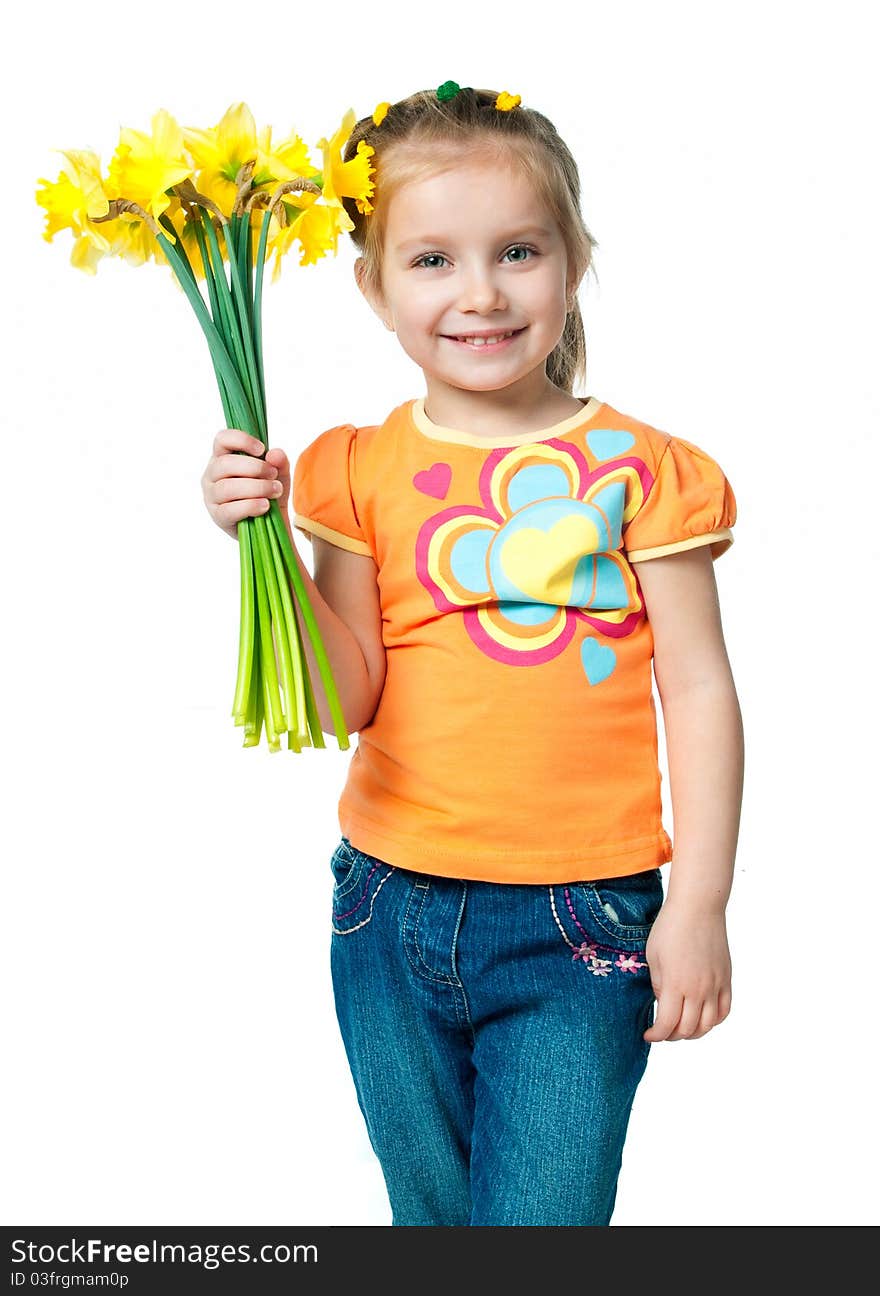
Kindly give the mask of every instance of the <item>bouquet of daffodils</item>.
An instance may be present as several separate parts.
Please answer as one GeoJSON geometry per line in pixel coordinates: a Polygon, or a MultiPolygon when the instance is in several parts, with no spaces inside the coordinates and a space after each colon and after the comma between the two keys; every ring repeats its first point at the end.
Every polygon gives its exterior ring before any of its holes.
{"type": "MultiPolygon", "coordinates": [[[[340,200],[350,196],[362,211],[371,211],[373,150],[361,140],[356,157],[344,164],[341,153],[356,121],[350,109],[336,134],[317,143],[323,154],[320,171],[310,164],[305,144],[296,134],[273,146],[270,126],[258,133],[246,103],[231,106],[214,129],[183,129],[165,109],[154,114],[151,135],[123,127],[106,177],[94,152],[58,150],[66,161],[55,183],[40,179],[35,199],[46,212],[45,239],[50,242],[61,229],[73,234],[71,264],[93,276],[103,256],[120,256],[131,265],[168,264],[192,307],[208,342],[227,425],[247,431],[268,446],[261,322],[261,306],[265,259],[274,254],[273,283],[280,274],[282,257],[298,241],[302,251],[299,265],[313,264],[337,247],[338,234],[354,228],[340,200]]],[[[271,500],[269,513],[238,522],[241,580],[239,657],[232,716],[235,724],[244,726],[244,747],[259,745],[264,722],[270,751],[279,751],[285,731],[289,750],[325,746],[294,606],[311,639],[340,750],[351,745],[328,659],[277,501],[271,500]]]]}

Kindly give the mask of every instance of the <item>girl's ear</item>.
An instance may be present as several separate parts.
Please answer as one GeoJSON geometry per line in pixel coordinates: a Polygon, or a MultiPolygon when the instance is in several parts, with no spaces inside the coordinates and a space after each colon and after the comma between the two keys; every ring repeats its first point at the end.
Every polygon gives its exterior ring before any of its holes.
{"type": "Polygon", "coordinates": [[[354,264],[354,273],[358,287],[373,310],[386,326],[393,330],[393,326],[389,321],[389,313],[387,305],[381,296],[377,297],[368,286],[366,278],[366,263],[363,257],[358,257],[354,264]]]}
{"type": "Polygon", "coordinates": [[[377,307],[367,281],[367,267],[365,259],[361,256],[355,259],[354,268],[355,278],[359,289],[374,309],[377,307]]]}

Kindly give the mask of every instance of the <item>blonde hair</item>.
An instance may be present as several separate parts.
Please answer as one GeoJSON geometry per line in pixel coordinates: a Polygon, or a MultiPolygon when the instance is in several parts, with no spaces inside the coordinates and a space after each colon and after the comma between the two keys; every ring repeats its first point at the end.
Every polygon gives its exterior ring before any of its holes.
{"type": "Polygon", "coordinates": [[[362,139],[374,148],[374,212],[360,213],[353,198],[340,199],[355,228],[348,232],[364,261],[364,287],[375,295],[381,294],[385,217],[392,196],[405,185],[452,168],[468,150],[520,168],[559,226],[566,247],[571,306],[567,313],[563,334],[546,361],[547,378],[561,389],[573,395],[575,383],[586,381],[586,348],[583,322],[575,291],[585,273],[593,267],[592,249],[599,245],[586,226],[580,210],[580,182],[575,159],[549,119],[534,109],[517,106],[506,112],[495,107],[498,91],[465,87],[445,102],[438,99],[435,90],[421,90],[391,105],[377,127],[372,115],[358,120],[346,144],[342,160],[352,160],[362,139]]]}

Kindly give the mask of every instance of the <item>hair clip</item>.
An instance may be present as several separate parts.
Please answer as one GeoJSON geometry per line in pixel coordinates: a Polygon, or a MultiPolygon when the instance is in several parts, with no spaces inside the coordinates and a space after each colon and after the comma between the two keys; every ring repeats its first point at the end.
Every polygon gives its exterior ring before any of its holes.
{"type": "Polygon", "coordinates": [[[505,91],[499,94],[496,100],[495,105],[496,109],[503,111],[510,111],[521,103],[521,95],[512,95],[505,91]]]}
{"type": "Polygon", "coordinates": [[[390,101],[383,101],[377,105],[372,114],[372,120],[375,126],[381,125],[391,106],[390,101]]]}
{"type": "Polygon", "coordinates": [[[454,81],[448,80],[436,89],[436,98],[442,102],[446,102],[452,99],[461,91],[461,87],[454,81]]]}

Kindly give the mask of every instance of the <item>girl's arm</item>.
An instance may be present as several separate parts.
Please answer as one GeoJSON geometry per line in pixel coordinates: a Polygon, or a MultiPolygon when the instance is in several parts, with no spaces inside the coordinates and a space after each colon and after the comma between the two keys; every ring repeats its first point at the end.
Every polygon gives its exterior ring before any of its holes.
{"type": "Polygon", "coordinates": [[[658,1003],[655,1021],[645,1040],[696,1038],[720,1022],[730,1010],[731,972],[724,911],[731,889],[742,802],[744,759],[742,719],[723,636],[710,547],[706,545],[635,564],[654,638],[654,670],[663,710],[674,820],[673,857],[666,899],[650,936],[646,954],[658,1003]]]}

